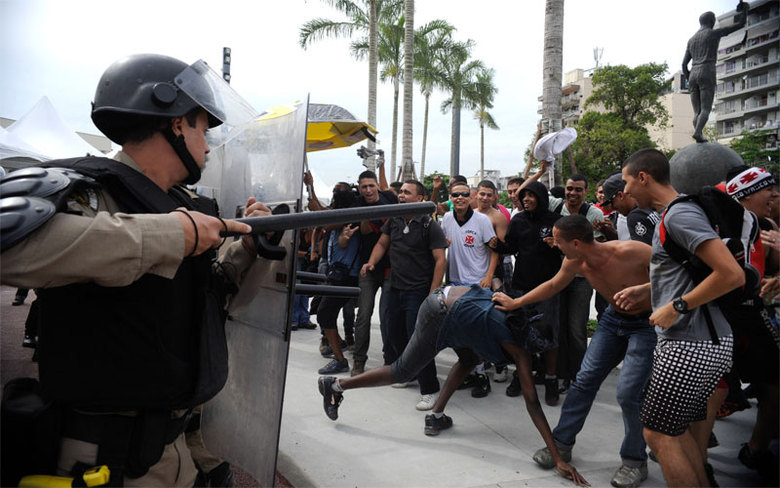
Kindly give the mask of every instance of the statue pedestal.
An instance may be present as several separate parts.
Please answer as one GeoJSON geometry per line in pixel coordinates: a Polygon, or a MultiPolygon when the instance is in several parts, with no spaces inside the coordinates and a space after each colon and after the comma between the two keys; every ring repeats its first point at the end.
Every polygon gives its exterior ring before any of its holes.
{"type": "Polygon", "coordinates": [[[713,186],[725,180],[728,172],[731,168],[745,164],[740,156],[732,148],[716,143],[707,142],[691,144],[676,152],[670,160],[670,178],[672,186],[679,192],[689,194],[697,193],[702,186],[708,185],[713,186]]]}

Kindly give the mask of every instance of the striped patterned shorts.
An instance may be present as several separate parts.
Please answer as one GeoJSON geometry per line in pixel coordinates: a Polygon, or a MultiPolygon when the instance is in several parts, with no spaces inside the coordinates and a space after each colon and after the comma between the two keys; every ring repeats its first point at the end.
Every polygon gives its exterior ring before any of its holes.
{"type": "Polygon", "coordinates": [[[647,428],[671,436],[677,436],[683,434],[691,422],[705,420],[707,401],[720,378],[730,370],[732,364],[733,336],[720,337],[720,344],[716,345],[711,341],[686,341],[659,339],[655,349],[652,371],[647,387],[640,415],[641,422],[647,428]]]}

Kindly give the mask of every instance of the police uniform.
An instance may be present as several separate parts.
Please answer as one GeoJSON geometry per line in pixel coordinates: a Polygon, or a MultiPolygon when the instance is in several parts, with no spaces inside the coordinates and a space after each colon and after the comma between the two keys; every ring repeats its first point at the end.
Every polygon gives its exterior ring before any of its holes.
{"type": "Polygon", "coordinates": [[[227,353],[223,330],[225,297],[240,275],[255,259],[237,240],[227,248],[217,264],[214,250],[188,259],[181,221],[169,211],[181,206],[207,213],[216,205],[177,186],[166,193],[143,175],[134,160],[121,151],[114,162],[101,158],[83,158],[99,184],[69,193],[64,209],[22,241],[3,252],[2,284],[40,289],[40,380],[44,393],[63,406],[63,429],[58,474],[67,475],[78,461],[88,466],[99,464],[126,464],[116,473],[112,470],[112,483],[124,478],[124,486],[193,486],[197,473],[183,434],[189,412],[219,392],[227,375],[227,353]],[[125,175],[133,179],[132,185],[148,180],[149,201],[127,199],[125,175]],[[93,162],[108,169],[105,174],[95,171],[93,162]]]}

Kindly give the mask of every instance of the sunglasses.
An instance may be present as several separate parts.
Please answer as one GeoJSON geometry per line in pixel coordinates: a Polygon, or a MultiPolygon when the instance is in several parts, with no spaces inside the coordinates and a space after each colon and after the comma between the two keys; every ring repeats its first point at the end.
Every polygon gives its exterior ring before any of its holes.
{"type": "Polygon", "coordinates": [[[581,187],[567,186],[566,189],[566,191],[573,192],[583,192],[585,189],[581,187]]]}
{"type": "Polygon", "coordinates": [[[470,192],[453,192],[450,194],[452,198],[456,198],[461,197],[466,198],[470,197],[470,192]]]}

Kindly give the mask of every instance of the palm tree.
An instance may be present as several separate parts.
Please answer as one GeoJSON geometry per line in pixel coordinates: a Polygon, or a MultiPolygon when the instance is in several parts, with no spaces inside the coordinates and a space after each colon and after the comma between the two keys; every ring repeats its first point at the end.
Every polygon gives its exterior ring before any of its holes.
{"type": "MultiPolygon", "coordinates": [[[[313,19],[305,23],[300,29],[299,38],[301,47],[305,49],[312,43],[327,37],[340,38],[350,38],[356,32],[367,32],[369,39],[369,79],[368,102],[368,123],[376,128],[377,82],[377,26],[389,19],[396,19],[402,10],[404,0],[363,0],[359,2],[347,0],[322,0],[346,15],[348,21],[337,21],[321,18],[313,19]]],[[[369,141],[369,147],[373,149],[374,143],[369,141]]]]}
{"type": "MultiPolygon", "coordinates": [[[[543,128],[542,135],[560,130],[562,117],[561,100],[562,74],[562,48],[564,0],[546,0],[543,63],[543,119],[547,120],[548,126],[547,131],[543,128]]],[[[554,167],[554,184],[560,184],[561,180],[560,164],[554,167]]]]}
{"type": "Polygon", "coordinates": [[[487,110],[493,107],[493,100],[497,91],[493,82],[494,70],[487,69],[477,74],[477,81],[478,97],[474,111],[474,118],[479,122],[480,128],[480,168],[479,177],[480,181],[484,179],[484,130],[486,126],[491,129],[498,130],[499,128],[493,117],[487,110]]]}
{"type": "Polygon", "coordinates": [[[424,35],[418,35],[415,40],[414,79],[419,83],[421,93],[425,99],[424,123],[423,128],[422,150],[420,162],[420,181],[424,180],[428,124],[429,114],[429,102],[434,88],[443,86],[442,81],[444,77],[437,61],[443,54],[449,50],[452,39],[451,35],[455,28],[443,20],[434,20],[428,25],[421,27],[420,31],[429,33],[424,35]]]}
{"type": "Polygon", "coordinates": [[[473,39],[465,42],[454,42],[446,55],[440,56],[438,60],[443,76],[442,83],[450,92],[450,98],[444,101],[442,105],[442,112],[446,113],[450,108],[452,112],[450,174],[453,175],[459,174],[460,132],[460,114],[462,106],[470,107],[477,98],[476,75],[486,69],[481,61],[469,59],[474,43],[473,39]]]}
{"type": "Polygon", "coordinates": [[[404,110],[402,140],[402,156],[401,160],[402,168],[402,176],[401,181],[405,181],[413,176],[414,172],[412,152],[413,148],[413,99],[414,43],[415,34],[414,27],[414,0],[405,0],[404,62],[404,99],[403,104],[404,110]]]}

